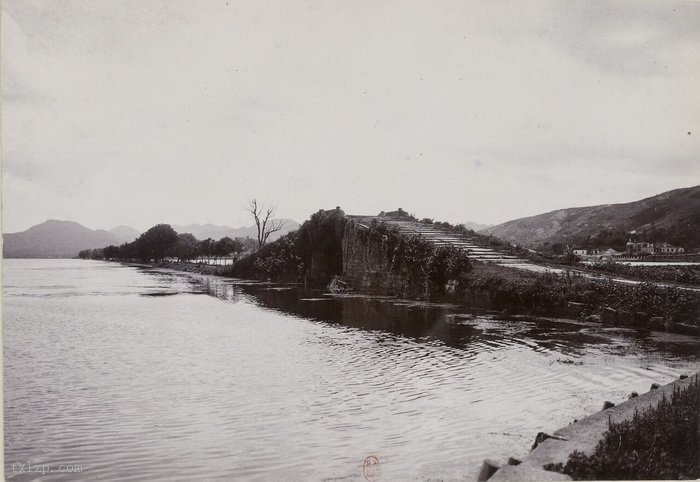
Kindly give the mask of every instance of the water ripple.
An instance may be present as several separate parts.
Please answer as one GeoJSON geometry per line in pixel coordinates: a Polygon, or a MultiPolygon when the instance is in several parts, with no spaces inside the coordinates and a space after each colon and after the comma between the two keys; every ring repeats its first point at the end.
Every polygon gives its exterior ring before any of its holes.
{"type": "Polygon", "coordinates": [[[699,368],[697,339],[679,335],[647,334],[556,320],[542,320],[463,312],[456,306],[407,303],[385,298],[331,297],[296,289],[86,261],[10,260],[6,267],[4,308],[6,477],[11,480],[35,480],[41,475],[12,472],[12,464],[29,460],[35,465],[81,464],[83,473],[47,473],[42,480],[272,480],[357,480],[362,478],[362,462],[368,454],[378,456],[386,480],[474,479],[482,458],[526,454],[536,432],[557,428],[600,408],[604,400],[622,402],[630,391],[646,392],[652,382],[664,382],[699,368]]]}

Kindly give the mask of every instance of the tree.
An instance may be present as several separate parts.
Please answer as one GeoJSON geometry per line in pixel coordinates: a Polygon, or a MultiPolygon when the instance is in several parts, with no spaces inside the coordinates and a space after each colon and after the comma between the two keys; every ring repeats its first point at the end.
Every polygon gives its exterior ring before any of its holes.
{"type": "Polygon", "coordinates": [[[173,256],[178,258],[178,261],[189,261],[197,256],[197,245],[198,243],[195,237],[189,233],[177,234],[177,240],[175,244],[171,249],[171,253],[173,256]]]}
{"type": "Polygon", "coordinates": [[[212,253],[213,255],[215,241],[211,238],[206,238],[208,239],[203,240],[198,243],[198,249],[202,257],[206,256],[207,264],[209,264],[212,253]]]}
{"type": "Polygon", "coordinates": [[[160,224],[151,228],[140,236],[135,242],[139,258],[145,261],[155,260],[156,262],[164,260],[166,253],[177,243],[177,233],[169,224],[160,224]]]}
{"type": "Polygon", "coordinates": [[[232,255],[236,259],[236,255],[244,250],[243,244],[238,240],[231,239],[230,237],[224,237],[215,243],[215,250],[216,254],[223,257],[228,255],[232,255]]]}
{"type": "Polygon", "coordinates": [[[265,208],[263,205],[259,205],[256,199],[252,199],[249,203],[247,211],[253,215],[257,229],[257,237],[258,249],[262,248],[271,234],[281,230],[284,226],[284,221],[269,219],[274,213],[274,209],[270,208],[265,208]]]}

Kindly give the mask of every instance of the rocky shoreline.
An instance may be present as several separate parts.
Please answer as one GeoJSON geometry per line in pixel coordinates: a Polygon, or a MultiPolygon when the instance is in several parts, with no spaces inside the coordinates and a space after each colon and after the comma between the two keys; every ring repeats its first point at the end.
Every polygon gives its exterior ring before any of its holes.
{"type": "Polygon", "coordinates": [[[530,453],[522,460],[511,458],[503,462],[488,459],[483,462],[478,481],[558,480],[572,480],[568,475],[550,469],[553,467],[566,465],[570,455],[576,451],[588,456],[593,453],[612,423],[619,423],[632,420],[636,414],[656,405],[663,399],[670,400],[674,390],[682,390],[697,382],[700,372],[691,376],[681,375],[679,379],[664,386],[654,383],[648,392],[640,395],[635,392],[631,393],[628,400],[618,405],[605,400],[601,411],[576,421],[549,434],[542,432],[537,435],[530,453]]]}

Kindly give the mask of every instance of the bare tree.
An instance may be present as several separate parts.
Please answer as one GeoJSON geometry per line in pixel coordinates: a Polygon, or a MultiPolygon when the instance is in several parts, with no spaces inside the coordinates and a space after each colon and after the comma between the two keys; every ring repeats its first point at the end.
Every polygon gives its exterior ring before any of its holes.
{"type": "Polygon", "coordinates": [[[262,248],[271,234],[281,230],[284,226],[284,221],[269,219],[274,213],[274,208],[265,208],[262,204],[258,204],[257,199],[252,199],[249,203],[247,210],[249,212],[253,215],[257,229],[257,237],[258,249],[262,248]]]}

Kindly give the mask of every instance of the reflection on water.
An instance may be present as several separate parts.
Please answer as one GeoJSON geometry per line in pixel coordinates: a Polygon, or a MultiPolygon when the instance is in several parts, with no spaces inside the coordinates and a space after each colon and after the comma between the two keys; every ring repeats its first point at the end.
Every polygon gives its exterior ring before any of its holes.
{"type": "Polygon", "coordinates": [[[691,337],[604,327],[571,321],[512,317],[450,305],[432,305],[386,298],[330,295],[297,287],[208,277],[108,263],[70,260],[7,260],[5,270],[4,305],[6,476],[14,480],[37,479],[39,474],[17,473],[10,464],[30,461],[35,465],[82,464],[83,474],[48,473],[43,477],[60,480],[159,479],[362,480],[362,462],[369,454],[378,457],[381,480],[473,480],[482,459],[526,454],[537,431],[550,431],[601,408],[603,400],[622,401],[630,391],[646,391],[651,382],[664,382],[698,369],[698,342],[691,337]]]}

